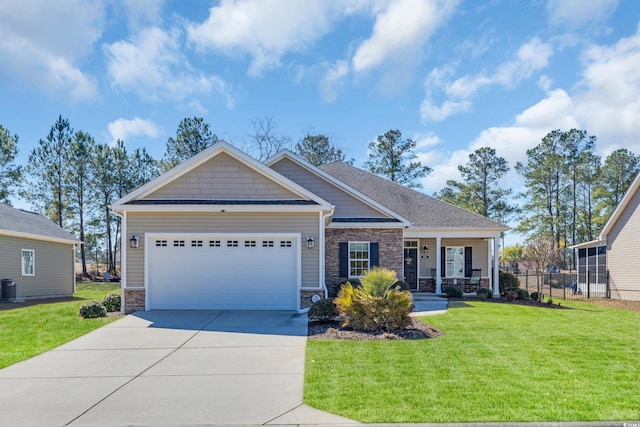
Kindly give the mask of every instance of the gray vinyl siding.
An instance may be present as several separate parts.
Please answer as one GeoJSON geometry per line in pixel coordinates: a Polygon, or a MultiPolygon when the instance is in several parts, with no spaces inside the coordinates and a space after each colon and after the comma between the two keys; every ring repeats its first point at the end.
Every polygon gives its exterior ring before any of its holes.
{"type": "MultiPolygon", "coordinates": [[[[443,238],[441,241],[441,247],[472,247],[472,265],[474,269],[482,269],[481,273],[482,277],[487,277],[491,275],[488,269],[489,258],[488,242],[483,239],[455,239],[443,238]]],[[[437,257],[436,238],[424,238],[419,240],[419,276],[425,278],[431,278],[431,268],[436,268],[437,257]],[[428,245],[428,258],[423,258],[422,247],[428,245]]],[[[416,240],[414,239],[405,239],[408,240],[416,240]]]]}
{"type": "MultiPolygon", "coordinates": [[[[320,286],[319,281],[319,216],[318,212],[300,213],[197,213],[155,213],[127,212],[127,236],[135,235],[139,236],[139,247],[134,249],[127,248],[126,263],[126,287],[144,287],[144,259],[145,233],[301,233],[301,275],[302,287],[316,288],[320,286]],[[311,235],[317,242],[313,249],[307,249],[305,239],[311,235]]],[[[251,268],[251,260],[247,260],[247,268],[251,268]]],[[[255,275],[258,280],[261,272],[255,271],[255,275]]]]}
{"type": "Polygon", "coordinates": [[[74,256],[73,245],[69,244],[57,243],[38,240],[6,236],[0,236],[0,277],[16,279],[17,286],[17,298],[60,296],[68,296],[73,294],[74,272],[74,256]],[[34,276],[23,276],[21,259],[22,249],[34,250],[34,276]]]}
{"type": "Polygon", "coordinates": [[[295,163],[289,159],[283,158],[270,167],[335,206],[334,218],[389,218],[389,216],[373,208],[331,183],[295,163]]]}
{"type": "Polygon", "coordinates": [[[232,200],[284,200],[301,199],[301,196],[295,194],[268,178],[225,153],[222,153],[152,193],[143,199],[209,199],[232,200]]]}
{"type": "Polygon", "coordinates": [[[607,237],[607,261],[610,277],[611,297],[617,299],[640,300],[640,280],[638,280],[638,273],[637,264],[640,257],[640,247],[638,243],[640,239],[640,192],[636,192],[634,196],[624,210],[612,228],[607,237]]]}

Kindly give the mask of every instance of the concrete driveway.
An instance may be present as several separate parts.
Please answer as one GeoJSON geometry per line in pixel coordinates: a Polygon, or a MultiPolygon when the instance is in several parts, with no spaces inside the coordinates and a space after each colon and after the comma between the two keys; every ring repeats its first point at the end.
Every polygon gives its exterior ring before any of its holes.
{"type": "Polygon", "coordinates": [[[190,311],[153,311],[135,313],[46,353],[0,370],[0,426],[156,426],[234,424],[346,424],[352,421],[302,405],[305,344],[307,337],[307,317],[289,312],[190,311]]]}

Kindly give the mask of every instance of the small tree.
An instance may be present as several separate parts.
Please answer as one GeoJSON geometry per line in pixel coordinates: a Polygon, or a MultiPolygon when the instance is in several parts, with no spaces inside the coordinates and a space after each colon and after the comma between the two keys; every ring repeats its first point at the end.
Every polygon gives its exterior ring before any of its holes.
{"type": "Polygon", "coordinates": [[[525,248],[517,243],[516,245],[512,246],[506,247],[501,251],[500,256],[500,260],[512,268],[517,268],[519,263],[524,260],[525,252],[525,248]]]}
{"type": "Polygon", "coordinates": [[[429,174],[433,170],[414,160],[418,157],[413,153],[416,143],[410,139],[403,140],[400,130],[390,130],[384,134],[378,136],[376,141],[369,143],[369,160],[363,164],[370,172],[387,178],[392,181],[412,188],[421,187],[421,184],[417,180],[429,174]]]}
{"type": "Polygon", "coordinates": [[[210,126],[204,122],[203,118],[194,117],[192,118],[184,118],[178,126],[175,138],[171,137],[167,140],[165,157],[162,161],[162,169],[166,171],[174,167],[185,160],[193,156],[218,141],[218,137],[210,130],[210,126]]]}
{"type": "Polygon", "coordinates": [[[22,177],[21,167],[13,164],[18,151],[17,145],[18,141],[18,135],[11,135],[9,130],[0,125],[0,202],[10,204],[9,197],[15,193],[17,186],[20,182],[22,177]]]}
{"type": "Polygon", "coordinates": [[[527,268],[534,270],[537,281],[538,300],[542,301],[543,281],[543,276],[544,272],[549,265],[556,263],[560,260],[560,253],[552,238],[540,236],[530,240],[525,249],[525,256],[527,268]]]}
{"type": "Polygon", "coordinates": [[[315,135],[307,134],[303,139],[296,144],[295,149],[296,153],[315,166],[319,166],[336,161],[343,162],[353,165],[354,159],[347,160],[345,155],[342,150],[331,144],[328,137],[324,135],[315,135]]]}

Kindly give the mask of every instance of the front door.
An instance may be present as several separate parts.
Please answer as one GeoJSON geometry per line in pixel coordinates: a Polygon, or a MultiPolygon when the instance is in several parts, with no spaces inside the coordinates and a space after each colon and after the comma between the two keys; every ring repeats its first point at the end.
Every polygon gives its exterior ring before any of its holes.
{"type": "Polygon", "coordinates": [[[418,290],[418,252],[417,248],[404,248],[404,271],[405,281],[409,286],[411,290],[418,290]]]}

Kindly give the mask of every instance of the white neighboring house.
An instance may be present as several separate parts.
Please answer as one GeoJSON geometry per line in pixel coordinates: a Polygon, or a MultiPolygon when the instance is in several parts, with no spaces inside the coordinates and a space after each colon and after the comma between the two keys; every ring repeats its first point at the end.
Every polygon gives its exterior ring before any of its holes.
{"type": "Polygon", "coordinates": [[[577,276],[577,291],[592,297],[609,297],[615,299],[631,300],[640,301],[640,271],[637,264],[640,257],[640,173],[635,179],[614,211],[596,240],[572,246],[577,252],[578,265],[577,276]]]}

